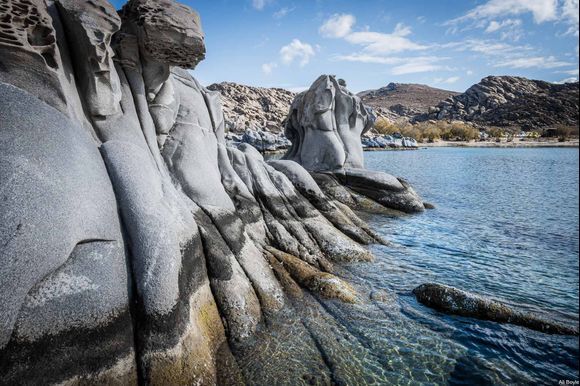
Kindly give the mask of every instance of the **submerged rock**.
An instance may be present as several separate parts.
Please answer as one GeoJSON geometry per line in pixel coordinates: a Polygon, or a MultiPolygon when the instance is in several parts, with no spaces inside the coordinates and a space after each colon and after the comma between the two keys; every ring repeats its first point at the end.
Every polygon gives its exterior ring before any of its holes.
{"type": "Polygon", "coordinates": [[[578,335],[578,329],[560,324],[556,322],[543,319],[536,315],[519,311],[499,302],[449,286],[433,283],[426,283],[412,290],[419,302],[442,312],[450,314],[476,318],[484,320],[488,320],[500,323],[507,323],[521,326],[545,333],[551,334],[572,335],[578,335]]]}

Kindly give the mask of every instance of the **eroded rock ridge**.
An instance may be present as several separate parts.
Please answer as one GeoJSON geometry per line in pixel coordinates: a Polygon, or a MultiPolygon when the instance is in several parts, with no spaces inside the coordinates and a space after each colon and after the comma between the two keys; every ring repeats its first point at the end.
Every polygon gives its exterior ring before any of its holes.
{"type": "Polygon", "coordinates": [[[333,274],[333,262],[372,260],[365,244],[384,242],[349,207],[381,210],[388,206],[406,210],[410,189],[404,181],[381,175],[375,181],[377,196],[370,199],[367,173],[354,168],[363,166],[359,135],[372,125],[372,117],[360,102],[332,78],[323,76],[316,85],[336,88],[336,93],[303,97],[305,104],[293,111],[301,126],[312,119],[324,126],[304,132],[295,159],[314,170],[341,167],[330,174],[311,174],[293,159],[266,163],[256,149],[246,144],[238,148],[226,147],[224,116],[218,93],[202,87],[188,71],[205,57],[204,35],[198,13],[171,0],[130,0],[119,13],[105,0],[11,0],[0,3],[0,262],[0,384],[229,384],[244,383],[230,348],[253,334],[264,321],[289,305],[288,294],[303,286],[318,296],[357,302],[357,292],[333,274]],[[310,145],[322,144],[323,158],[308,158],[310,145]],[[336,107],[338,122],[328,120],[336,107]]]}

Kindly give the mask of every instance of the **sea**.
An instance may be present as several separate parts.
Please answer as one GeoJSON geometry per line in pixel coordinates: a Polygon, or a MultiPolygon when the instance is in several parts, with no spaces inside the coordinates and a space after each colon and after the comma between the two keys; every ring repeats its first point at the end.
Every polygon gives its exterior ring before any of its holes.
{"type": "Polygon", "coordinates": [[[413,288],[425,282],[442,283],[501,301],[517,309],[573,326],[579,326],[579,152],[577,148],[447,148],[443,147],[404,151],[365,152],[365,168],[389,173],[406,179],[426,201],[435,205],[435,209],[418,214],[389,216],[364,213],[358,214],[389,242],[388,246],[374,245],[369,247],[376,261],[336,265],[336,274],[353,285],[362,300],[357,305],[322,299],[308,294],[278,318],[271,318],[254,338],[238,346],[234,351],[247,383],[253,384],[430,385],[555,385],[578,381],[579,363],[579,337],[551,335],[512,325],[443,314],[418,303],[412,293],[413,288]]]}

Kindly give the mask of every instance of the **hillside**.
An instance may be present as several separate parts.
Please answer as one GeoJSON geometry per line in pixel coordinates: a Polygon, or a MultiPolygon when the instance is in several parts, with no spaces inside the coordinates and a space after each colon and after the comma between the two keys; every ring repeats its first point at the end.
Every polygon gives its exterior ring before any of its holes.
{"type": "MultiPolygon", "coordinates": [[[[403,120],[413,122],[432,120],[459,121],[472,122],[479,126],[494,126],[519,128],[529,130],[561,125],[568,126],[577,126],[579,121],[578,107],[579,103],[579,83],[557,84],[519,77],[503,76],[489,76],[462,93],[439,89],[419,84],[409,84],[391,83],[379,89],[364,91],[358,94],[364,103],[374,108],[379,115],[390,121],[403,120]]],[[[282,123],[296,94],[285,89],[253,87],[229,82],[223,82],[207,87],[220,92],[228,130],[234,133],[242,133],[249,129],[257,131],[283,132],[282,123]]]]}
{"type": "Polygon", "coordinates": [[[429,107],[436,105],[446,98],[460,94],[452,91],[435,88],[426,85],[418,84],[390,83],[386,86],[378,89],[364,91],[356,94],[362,99],[364,103],[374,108],[379,114],[391,119],[395,119],[401,117],[411,118],[417,115],[428,112],[429,107]]]}
{"type": "Polygon", "coordinates": [[[239,133],[243,132],[247,129],[258,130],[266,130],[274,132],[279,132],[283,131],[281,124],[288,113],[290,105],[295,96],[295,93],[279,88],[269,88],[255,87],[229,82],[221,82],[209,86],[208,89],[221,92],[222,98],[222,104],[226,120],[226,126],[229,131],[239,133]]]}
{"type": "Polygon", "coordinates": [[[464,93],[446,99],[435,105],[426,113],[416,117],[415,121],[434,120],[454,120],[469,121],[483,126],[520,127],[525,130],[529,130],[560,125],[577,126],[579,121],[579,82],[560,84],[556,84],[538,80],[532,80],[521,77],[503,76],[488,76],[478,83],[472,86],[464,93]]]}

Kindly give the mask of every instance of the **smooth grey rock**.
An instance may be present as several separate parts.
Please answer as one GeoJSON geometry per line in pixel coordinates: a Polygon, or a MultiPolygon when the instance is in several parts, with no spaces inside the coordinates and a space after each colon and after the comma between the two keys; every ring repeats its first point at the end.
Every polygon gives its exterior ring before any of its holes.
{"type": "MultiPolygon", "coordinates": [[[[15,367],[2,367],[2,379],[18,379],[26,374],[29,379],[63,381],[77,375],[77,371],[87,376],[121,364],[134,355],[134,346],[126,334],[133,334],[129,312],[129,277],[126,266],[125,249],[113,189],[97,147],[87,132],[63,114],[22,90],[0,82],[0,190],[3,198],[0,202],[0,307],[2,314],[0,321],[0,355],[3,363],[15,363],[15,367]],[[101,330],[103,347],[99,355],[92,355],[90,348],[94,342],[81,336],[101,330]],[[33,371],[17,358],[32,355],[37,359],[33,371]],[[49,336],[60,336],[57,344],[47,344],[49,336]],[[77,365],[72,366],[67,356],[74,352],[77,365]],[[61,370],[46,374],[50,367],[61,370]],[[93,316],[98,309],[99,317],[93,316]]],[[[114,376],[136,378],[135,366],[124,366],[114,376]]]]}
{"type": "MultiPolygon", "coordinates": [[[[375,118],[370,108],[365,107],[359,98],[348,91],[343,80],[337,81],[334,76],[322,75],[313,84],[310,89],[296,96],[286,120],[286,135],[292,142],[292,146],[283,159],[295,161],[311,172],[333,172],[340,182],[386,207],[412,213],[424,210],[421,200],[409,184],[386,173],[368,171],[363,168],[363,148],[360,137],[373,126],[375,118]]],[[[412,142],[402,139],[402,146],[414,146],[412,142]]],[[[375,147],[381,147],[379,143],[373,141],[366,144],[375,147]]]]}
{"type": "MultiPolygon", "coordinates": [[[[16,41],[0,35],[1,78],[10,84],[0,83],[0,192],[6,196],[0,203],[0,356],[2,381],[31,383],[106,384],[214,384],[224,382],[224,375],[239,373],[227,344],[236,344],[255,333],[264,318],[272,316],[288,305],[286,295],[270,264],[276,259],[266,250],[271,247],[291,255],[287,258],[323,280],[307,284],[332,289],[331,260],[370,260],[373,256],[361,244],[380,241],[352,211],[329,200],[305,169],[292,161],[279,161],[278,170],[267,164],[257,148],[245,143],[233,148],[226,146],[225,120],[218,92],[205,89],[188,72],[205,54],[202,29],[196,11],[168,0],[130,0],[118,15],[106,0],[70,1],[15,0],[0,4],[0,14],[30,18],[14,22],[16,41]],[[34,97],[13,85],[19,85],[41,98],[34,97]],[[31,65],[15,69],[15,62],[31,65]]],[[[344,157],[348,164],[359,162],[348,130],[363,131],[370,120],[366,110],[335,80],[339,93],[340,122],[333,130],[337,143],[345,143],[344,157]]]]}
{"type": "Polygon", "coordinates": [[[371,128],[374,122],[374,116],[362,103],[358,97],[347,90],[344,83],[340,84],[333,75],[321,75],[312,85],[310,89],[297,95],[292,104],[289,115],[286,120],[285,133],[287,138],[292,142],[292,146],[283,158],[293,160],[310,170],[333,170],[347,166],[354,167],[363,167],[364,162],[360,142],[360,136],[371,128]]]}
{"type": "Polygon", "coordinates": [[[556,322],[543,319],[536,315],[519,311],[500,302],[496,301],[449,286],[435,283],[427,283],[421,285],[413,290],[413,291],[419,302],[438,310],[449,314],[470,317],[502,323],[506,323],[518,325],[549,334],[574,335],[578,336],[578,329],[561,324],[556,322]]]}
{"type": "Polygon", "coordinates": [[[382,172],[371,171],[363,169],[347,168],[333,172],[340,182],[357,192],[366,196],[378,202],[386,207],[402,211],[408,213],[422,212],[425,208],[423,202],[410,185],[404,180],[382,172]]]}

